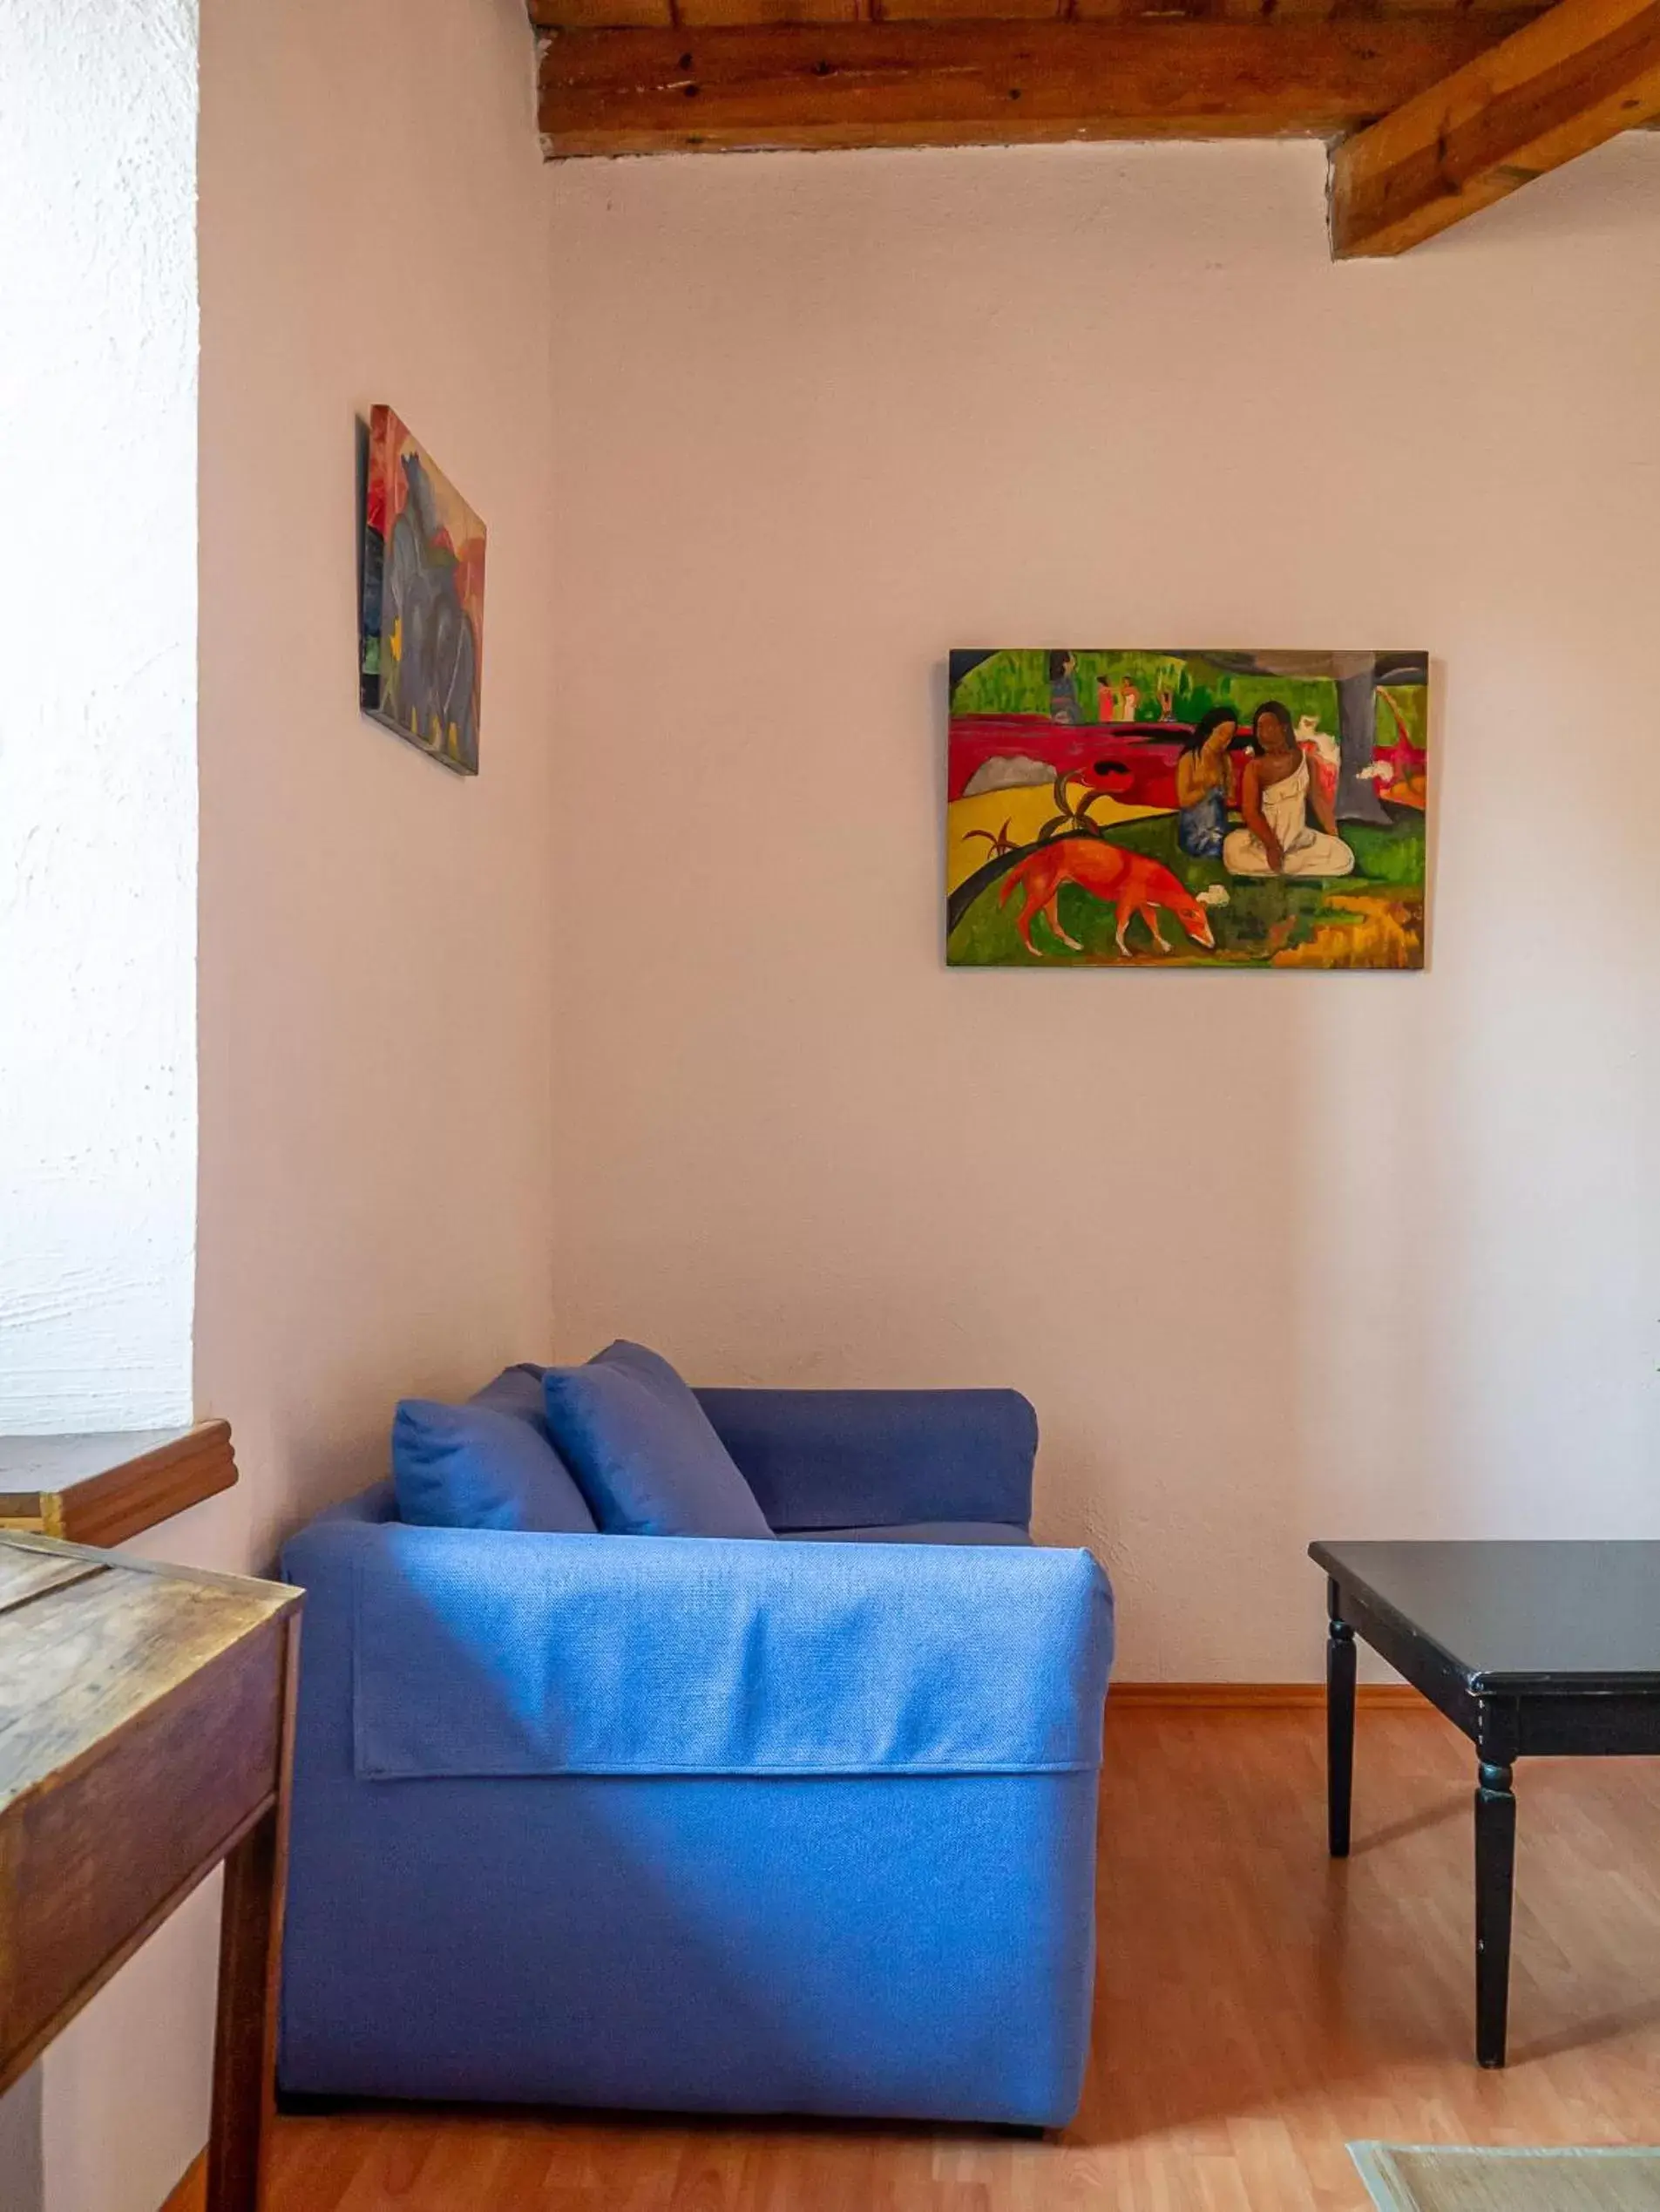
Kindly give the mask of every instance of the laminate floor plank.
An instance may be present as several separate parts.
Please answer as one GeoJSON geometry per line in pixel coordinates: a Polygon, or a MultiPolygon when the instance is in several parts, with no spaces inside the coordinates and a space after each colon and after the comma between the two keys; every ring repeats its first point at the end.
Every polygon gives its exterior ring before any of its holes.
{"type": "Polygon", "coordinates": [[[277,2131],[271,2212],[1362,2212],[1366,2202],[1345,2148],[1348,2139],[1616,2144],[1660,2140],[1660,1760],[1524,1761],[1518,1769],[1519,1849],[1509,2068],[1484,2073],[1474,2064],[1470,1747],[1428,1709],[1363,1709],[1358,1720],[1353,1855],[1337,1865],[1324,1852],[1323,1718],[1318,1708],[1204,1711],[1148,1706],[1109,1712],[1100,1848],[1101,1951],[1094,2046],[1081,2110],[1064,2136],[1035,2141],[986,2130],[375,2107],[282,2117],[277,2131]]]}

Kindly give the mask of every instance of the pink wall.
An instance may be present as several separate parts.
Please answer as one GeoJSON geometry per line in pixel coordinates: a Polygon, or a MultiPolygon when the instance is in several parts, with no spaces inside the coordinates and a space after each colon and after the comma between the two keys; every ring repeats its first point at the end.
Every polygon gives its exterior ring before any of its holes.
{"type": "Polygon", "coordinates": [[[296,10],[216,3],[203,25],[202,160],[201,1185],[197,1402],[231,1415],[247,1480],[241,1502],[251,1559],[316,1505],[383,1472],[392,1402],[405,1391],[464,1389],[546,1338],[554,1276],[549,1159],[551,939],[549,575],[547,187],[533,123],[531,39],[520,0],[341,0],[296,10]],[[380,398],[394,404],[489,526],[480,777],[464,781],[360,716],[356,702],[354,419],[380,398]]]}
{"type": "Polygon", "coordinates": [[[1319,149],[1294,144],[670,160],[565,167],[554,177],[555,563],[545,603],[557,632],[557,1146],[561,1348],[581,1354],[619,1330],[658,1341],[699,1378],[795,1383],[1018,1383],[1040,1408],[1041,1533],[1096,1546],[1120,1582],[1126,1673],[1173,1678],[1306,1676],[1317,1669],[1322,1593],[1302,1547],[1316,1533],[1657,1533],[1654,1069],[1660,755],[1652,728],[1660,373],[1660,141],[1613,146],[1398,265],[1330,265],[1319,149]],[[947,973],[940,952],[943,655],[953,643],[1427,644],[1439,662],[1440,777],[1432,971],[1426,976],[947,973]]]}

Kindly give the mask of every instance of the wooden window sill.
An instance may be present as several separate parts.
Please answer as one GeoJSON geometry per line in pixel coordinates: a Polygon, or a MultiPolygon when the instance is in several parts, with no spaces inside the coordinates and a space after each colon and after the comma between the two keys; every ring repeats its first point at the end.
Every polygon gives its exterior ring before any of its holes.
{"type": "Polygon", "coordinates": [[[173,1428],[116,1431],[73,1435],[0,1436],[0,1529],[28,1532],[98,1546],[115,1545],[233,1486],[238,1479],[228,1422],[217,1418],[173,1428]]]}

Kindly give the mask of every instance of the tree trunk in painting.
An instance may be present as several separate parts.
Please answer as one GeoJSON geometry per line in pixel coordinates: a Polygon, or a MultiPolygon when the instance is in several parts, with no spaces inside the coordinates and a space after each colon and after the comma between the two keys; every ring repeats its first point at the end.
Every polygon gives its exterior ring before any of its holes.
{"type": "Polygon", "coordinates": [[[1373,761],[1375,747],[1377,669],[1374,662],[1357,670],[1348,667],[1338,675],[1339,770],[1335,809],[1338,818],[1390,826],[1392,818],[1377,793],[1375,784],[1361,774],[1373,761]]]}

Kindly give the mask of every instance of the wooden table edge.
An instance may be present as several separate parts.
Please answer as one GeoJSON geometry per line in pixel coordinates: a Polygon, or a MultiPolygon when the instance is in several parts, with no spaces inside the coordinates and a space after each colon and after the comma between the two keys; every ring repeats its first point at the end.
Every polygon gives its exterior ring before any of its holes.
{"type": "MultiPolygon", "coordinates": [[[[1606,1698],[1660,1695],[1660,1669],[1612,1671],[1602,1669],[1508,1672],[1481,1668],[1461,1658],[1388,1599],[1363,1577],[1336,1564],[1327,1542],[1313,1542],[1306,1547],[1306,1555],[1327,1577],[1328,1584],[1356,1594],[1366,1607],[1422,1647],[1439,1655],[1469,1700],[1606,1698]]],[[[1444,1711],[1432,1693],[1412,1684],[1419,1693],[1444,1711]]]]}
{"type": "MultiPolygon", "coordinates": [[[[107,1546],[118,1544],[235,1485],[239,1479],[228,1421],[210,1417],[180,1431],[155,1431],[164,1440],[94,1474],[58,1486],[0,1489],[0,1530],[7,1533],[32,1533],[107,1546]]],[[[144,1432],[114,1431],[111,1435],[139,1435],[144,1432]]]]}

